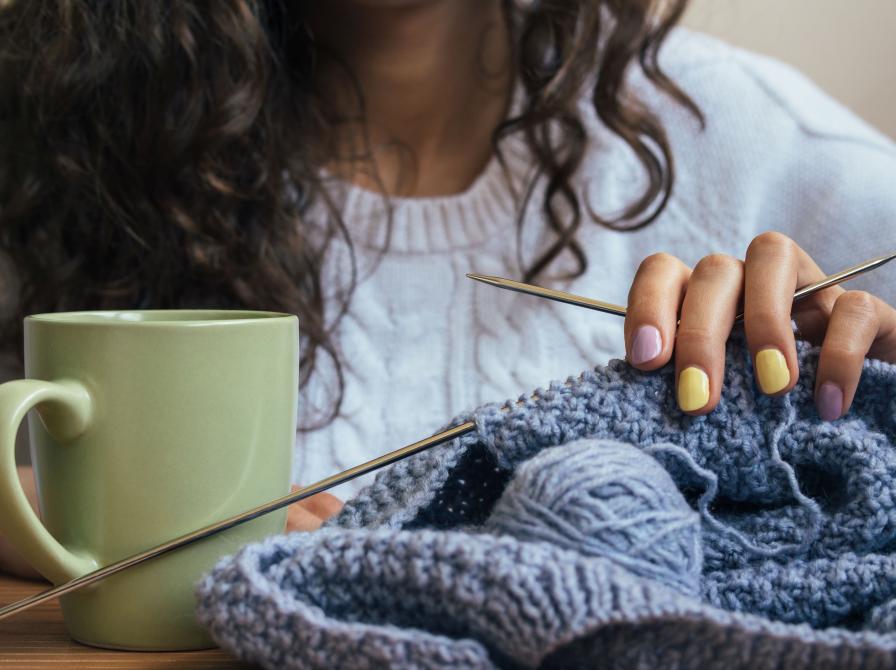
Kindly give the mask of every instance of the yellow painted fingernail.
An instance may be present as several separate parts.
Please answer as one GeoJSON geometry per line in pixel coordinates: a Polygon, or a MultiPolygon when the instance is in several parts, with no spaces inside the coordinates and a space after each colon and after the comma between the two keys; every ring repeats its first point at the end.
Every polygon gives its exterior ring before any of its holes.
{"type": "Polygon", "coordinates": [[[756,370],[759,384],[763,392],[767,394],[773,394],[786,387],[790,381],[790,374],[785,357],[778,349],[770,348],[759,351],[756,356],[756,370]]]}
{"type": "Polygon", "coordinates": [[[679,377],[678,388],[678,401],[680,408],[684,411],[694,411],[699,409],[706,405],[709,399],[709,382],[708,377],[705,372],[695,367],[688,367],[682,371],[679,377]]]}

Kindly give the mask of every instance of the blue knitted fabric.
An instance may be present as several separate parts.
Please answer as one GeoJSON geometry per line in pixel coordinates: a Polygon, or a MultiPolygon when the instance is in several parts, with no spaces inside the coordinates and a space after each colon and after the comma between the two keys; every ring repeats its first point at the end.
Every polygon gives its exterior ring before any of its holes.
{"type": "Polygon", "coordinates": [[[684,416],[675,405],[673,368],[644,374],[617,360],[504,404],[487,404],[454,418],[444,429],[472,419],[477,430],[386,469],[319,532],[272,536],[221,560],[197,585],[197,617],[224,648],[268,668],[536,668],[896,668],[896,366],[867,360],[853,407],[845,417],[831,424],[818,420],[812,395],[818,350],[799,342],[800,382],[788,396],[769,399],[755,389],[748,351],[737,336],[729,343],[722,403],[706,417],[684,416]]]}

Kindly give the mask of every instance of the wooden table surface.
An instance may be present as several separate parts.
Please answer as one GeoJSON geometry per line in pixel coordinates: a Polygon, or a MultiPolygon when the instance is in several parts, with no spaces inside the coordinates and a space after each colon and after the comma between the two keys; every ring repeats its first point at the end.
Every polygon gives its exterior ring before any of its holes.
{"type": "MultiPolygon", "coordinates": [[[[72,640],[65,629],[58,600],[52,600],[0,622],[0,669],[15,668],[33,669],[66,667],[87,668],[183,668],[191,669],[251,668],[220,649],[184,652],[130,652],[99,649],[83,645],[72,640]]],[[[5,605],[46,589],[49,585],[43,582],[26,581],[0,575],[0,605],[5,605]]]]}

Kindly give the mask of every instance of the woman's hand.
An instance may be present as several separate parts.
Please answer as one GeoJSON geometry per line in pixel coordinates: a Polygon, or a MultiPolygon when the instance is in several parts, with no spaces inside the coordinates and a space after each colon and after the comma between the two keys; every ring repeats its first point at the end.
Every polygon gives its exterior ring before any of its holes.
{"type": "MultiPolygon", "coordinates": [[[[288,506],[287,531],[308,531],[318,529],[324,521],[341,509],[342,503],[335,497],[327,493],[321,493],[288,506]]],[[[28,579],[41,579],[41,575],[21,556],[4,535],[0,532],[0,572],[28,579]]],[[[33,473],[31,466],[18,466],[18,472],[24,491],[35,512],[39,514],[33,473]]],[[[291,490],[296,490],[298,486],[293,486],[291,490]]]]}
{"type": "Polygon", "coordinates": [[[643,260],[630,289],[625,327],[627,361],[640,370],[653,370],[666,364],[674,353],[678,402],[682,410],[695,416],[709,413],[719,402],[725,357],[725,345],[741,303],[745,314],[744,326],[759,385],[764,393],[775,396],[790,392],[799,376],[791,318],[796,321],[801,337],[822,346],[815,382],[815,401],[820,416],[827,421],[841,417],[851,405],[866,356],[896,363],[896,310],[871,294],[834,286],[794,304],[794,291],[826,276],[807,253],[786,235],[770,232],[759,235],[750,244],[744,261],[718,253],[703,258],[692,270],[672,255],[659,253],[643,260]]]}
{"type": "MultiPolygon", "coordinates": [[[[287,532],[298,531],[308,531],[315,530],[321,526],[323,522],[340,511],[342,507],[342,503],[339,499],[328,493],[322,492],[288,506],[287,532]]],[[[293,485],[291,490],[296,491],[299,486],[293,485]]]]}

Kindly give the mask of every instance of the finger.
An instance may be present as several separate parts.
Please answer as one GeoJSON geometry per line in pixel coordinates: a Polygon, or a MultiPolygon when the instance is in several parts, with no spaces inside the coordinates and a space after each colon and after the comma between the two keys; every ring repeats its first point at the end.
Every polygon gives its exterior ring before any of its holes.
{"type": "Polygon", "coordinates": [[[675,344],[678,402],[683,411],[696,415],[708,413],[718,404],[724,368],[725,346],[732,327],[743,285],[743,262],[720,253],[703,258],[694,269],[688,282],[675,344]]]}
{"type": "Polygon", "coordinates": [[[310,531],[318,529],[323,524],[323,519],[309,511],[299,503],[294,503],[288,507],[288,511],[286,529],[287,532],[300,531],[310,531]]]}
{"type": "Polygon", "coordinates": [[[879,332],[881,323],[880,313],[886,306],[880,301],[864,291],[846,291],[836,300],[822,346],[817,371],[815,392],[816,406],[820,417],[831,422],[846,413],[852,402],[861,374],[865,358],[879,332]]]}
{"type": "MultiPolygon", "coordinates": [[[[338,498],[327,492],[321,492],[299,501],[293,504],[299,506],[323,520],[325,520],[339,512],[343,505],[342,501],[338,498]]],[[[298,485],[292,483],[290,492],[294,492],[303,488],[298,485]]]]}
{"type": "Polygon", "coordinates": [[[640,265],[629,292],[625,324],[626,358],[634,367],[644,370],[653,370],[665,365],[672,356],[678,311],[681,304],[690,271],[687,265],[675,257],[664,253],[659,253],[647,257],[640,265]]]}
{"type": "MultiPolygon", "coordinates": [[[[796,322],[800,336],[804,339],[817,344],[822,343],[830,316],[837,298],[845,292],[841,286],[835,285],[814,294],[798,302],[793,303],[791,309],[791,318],[796,322]]],[[[826,274],[801,247],[795,245],[798,261],[797,288],[801,288],[825,278],[826,274]]]]}
{"type": "Polygon", "coordinates": [[[877,337],[868,352],[868,357],[891,363],[896,363],[896,308],[880,299],[875,298],[878,309],[879,327],[877,337]]]}
{"type": "MultiPolygon", "coordinates": [[[[822,343],[833,308],[837,298],[845,292],[841,286],[832,286],[792,305],[791,317],[796,324],[798,337],[817,345],[822,343]]],[[[804,275],[801,270],[798,288],[823,278],[824,273],[819,269],[804,275]],[[811,280],[803,280],[802,276],[812,276],[811,280]]],[[[800,256],[805,255],[805,260],[801,260],[800,264],[802,268],[806,262],[815,264],[803,251],[800,256]]]]}
{"type": "Polygon", "coordinates": [[[778,395],[788,392],[797,381],[798,375],[795,341],[791,325],[791,314],[794,294],[799,280],[799,260],[797,254],[797,245],[787,236],[777,233],[764,233],[753,240],[747,251],[745,262],[744,303],[744,323],[747,341],[753,358],[755,375],[761,391],[768,395],[778,395]]]}
{"type": "Polygon", "coordinates": [[[322,492],[303,500],[298,503],[311,513],[323,520],[327,519],[338,513],[342,509],[343,503],[336,497],[326,492],[322,492]]]}

